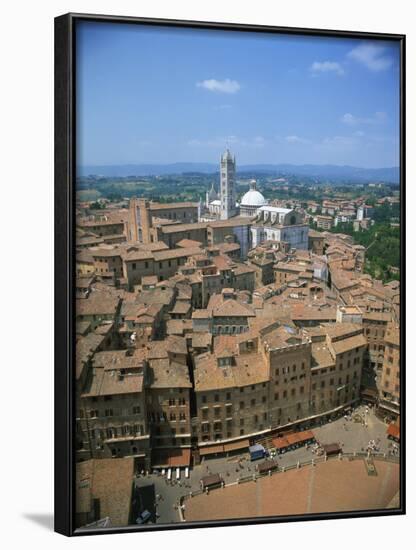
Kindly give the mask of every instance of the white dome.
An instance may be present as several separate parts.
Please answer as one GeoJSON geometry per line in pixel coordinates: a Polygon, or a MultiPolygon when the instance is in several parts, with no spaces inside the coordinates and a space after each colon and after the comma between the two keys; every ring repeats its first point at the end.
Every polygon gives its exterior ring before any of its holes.
{"type": "Polygon", "coordinates": [[[241,206],[254,206],[259,207],[263,206],[267,204],[267,202],[263,195],[258,191],[253,189],[251,189],[243,195],[240,205],[241,206]]]}

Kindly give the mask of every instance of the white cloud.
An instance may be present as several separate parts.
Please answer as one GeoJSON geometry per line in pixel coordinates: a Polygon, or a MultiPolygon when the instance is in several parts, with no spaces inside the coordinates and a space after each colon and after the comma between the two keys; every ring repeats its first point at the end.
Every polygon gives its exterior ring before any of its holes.
{"type": "Polygon", "coordinates": [[[358,62],[365,66],[370,70],[374,72],[382,71],[390,68],[393,63],[393,59],[388,55],[386,55],[386,48],[382,46],[370,43],[363,43],[352,49],[347,55],[348,58],[358,62]]]}
{"type": "Polygon", "coordinates": [[[355,126],[365,124],[380,124],[384,122],[387,118],[386,112],[378,111],[373,116],[369,117],[358,117],[350,113],[346,113],[341,117],[341,121],[345,124],[351,126],[355,126]]]}
{"type": "Polygon", "coordinates": [[[239,83],[235,80],[232,80],[228,78],[223,80],[209,79],[198,82],[196,84],[197,87],[200,87],[213,92],[218,92],[222,93],[233,94],[239,91],[241,87],[239,83]]]}
{"type": "Polygon", "coordinates": [[[300,137],[296,135],[289,135],[285,137],[285,139],[288,143],[292,143],[303,144],[309,143],[309,140],[300,137]]]}
{"type": "Polygon", "coordinates": [[[324,149],[335,150],[347,148],[349,149],[353,148],[358,144],[358,140],[356,138],[349,136],[333,136],[329,137],[326,137],[316,144],[316,148],[321,150],[324,149]]]}
{"type": "Polygon", "coordinates": [[[333,73],[337,75],[341,76],[345,74],[345,72],[342,66],[339,62],[329,61],[324,61],[322,62],[318,61],[314,61],[310,67],[311,73],[316,76],[320,73],[333,73]]]}

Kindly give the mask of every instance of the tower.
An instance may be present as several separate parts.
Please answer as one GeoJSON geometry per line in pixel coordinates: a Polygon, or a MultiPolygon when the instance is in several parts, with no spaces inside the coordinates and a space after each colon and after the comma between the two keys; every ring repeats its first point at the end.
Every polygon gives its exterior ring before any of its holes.
{"type": "Polygon", "coordinates": [[[220,188],[221,210],[220,216],[222,220],[228,219],[236,214],[235,183],[235,157],[233,158],[228,148],[221,157],[220,166],[220,188]]]}
{"type": "Polygon", "coordinates": [[[138,228],[137,240],[145,244],[150,243],[150,230],[152,226],[152,216],[150,212],[150,203],[145,199],[138,199],[137,203],[138,207],[136,210],[137,214],[138,228]]]}

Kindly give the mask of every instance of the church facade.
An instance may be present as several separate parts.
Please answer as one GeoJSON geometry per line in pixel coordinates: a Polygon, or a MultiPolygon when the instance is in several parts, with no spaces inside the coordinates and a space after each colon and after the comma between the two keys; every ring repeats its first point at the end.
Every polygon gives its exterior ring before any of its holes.
{"type": "Polygon", "coordinates": [[[289,248],[292,248],[304,250],[308,250],[308,240],[309,226],[304,221],[301,215],[296,210],[267,206],[263,206],[257,210],[257,216],[251,228],[253,248],[265,241],[271,240],[288,244],[289,248]]]}

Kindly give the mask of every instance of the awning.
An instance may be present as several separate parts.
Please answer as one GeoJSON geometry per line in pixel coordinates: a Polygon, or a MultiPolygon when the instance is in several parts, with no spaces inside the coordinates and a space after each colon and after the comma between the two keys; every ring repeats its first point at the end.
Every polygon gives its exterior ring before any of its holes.
{"type": "Polygon", "coordinates": [[[278,450],[284,449],[288,447],[290,445],[285,437],[280,437],[276,438],[273,438],[272,442],[273,442],[274,447],[278,450]]]}
{"type": "Polygon", "coordinates": [[[305,442],[314,439],[315,437],[313,432],[309,430],[301,432],[298,433],[299,441],[300,442],[305,442]]]}
{"type": "Polygon", "coordinates": [[[399,441],[400,439],[400,427],[395,424],[390,424],[387,429],[387,436],[391,437],[399,441]]]}
{"type": "Polygon", "coordinates": [[[210,447],[204,447],[199,449],[200,457],[213,454],[222,453],[224,452],[224,445],[220,444],[218,445],[214,445],[210,447]]]}
{"type": "Polygon", "coordinates": [[[152,455],[152,467],[185,467],[190,465],[191,450],[178,448],[178,449],[165,450],[161,451],[154,451],[152,455]]]}
{"type": "Polygon", "coordinates": [[[249,441],[250,440],[247,439],[243,440],[230,443],[227,443],[223,445],[225,453],[226,452],[236,450],[245,449],[249,447],[249,441]]]}
{"type": "Polygon", "coordinates": [[[292,434],[288,434],[285,439],[289,445],[293,445],[299,443],[300,441],[299,434],[296,432],[292,434]]]}

